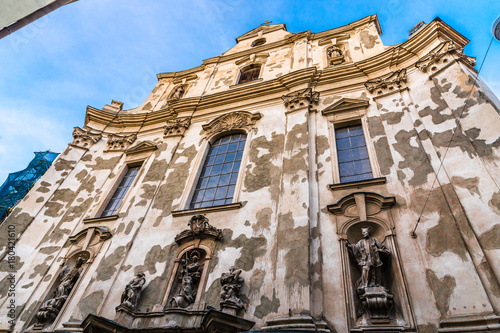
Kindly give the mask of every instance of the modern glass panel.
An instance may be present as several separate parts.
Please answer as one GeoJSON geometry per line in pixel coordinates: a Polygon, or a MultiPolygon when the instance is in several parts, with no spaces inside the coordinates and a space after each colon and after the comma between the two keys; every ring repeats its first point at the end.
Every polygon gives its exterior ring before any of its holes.
{"type": "Polygon", "coordinates": [[[136,167],[130,167],[125,174],[106,207],[101,215],[103,217],[115,215],[126,194],[131,186],[141,166],[136,167]]]}
{"type": "Polygon", "coordinates": [[[203,207],[207,207],[227,204],[232,202],[236,182],[246,139],[245,134],[233,134],[221,138],[214,142],[210,148],[193,196],[190,206],[191,209],[203,207]]]}
{"type": "Polygon", "coordinates": [[[335,131],[336,142],[339,165],[340,183],[364,180],[373,178],[365,140],[361,124],[337,129],[335,131]]]}

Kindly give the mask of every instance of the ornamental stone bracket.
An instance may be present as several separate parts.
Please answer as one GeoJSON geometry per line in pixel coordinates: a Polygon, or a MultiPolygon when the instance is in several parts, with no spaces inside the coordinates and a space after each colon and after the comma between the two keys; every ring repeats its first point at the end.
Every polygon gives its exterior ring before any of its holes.
{"type": "Polygon", "coordinates": [[[309,108],[313,106],[318,104],[320,92],[313,92],[311,88],[307,88],[285,95],[281,97],[287,109],[287,112],[295,111],[299,109],[305,108],[309,108]]]}
{"type": "Polygon", "coordinates": [[[381,94],[384,93],[399,90],[402,86],[407,80],[406,69],[402,69],[392,73],[387,76],[374,79],[366,81],[364,84],[367,90],[371,93],[381,94]]]}
{"type": "Polygon", "coordinates": [[[137,134],[121,135],[113,134],[109,133],[107,137],[108,150],[124,150],[128,148],[137,138],[137,134]]]}
{"type": "Polygon", "coordinates": [[[463,47],[459,47],[452,41],[446,41],[439,46],[436,50],[431,52],[424,58],[416,63],[415,66],[424,72],[432,74],[432,73],[436,72],[445,65],[453,60],[453,58],[447,56],[452,54],[469,66],[474,67],[476,64],[476,59],[468,56],[463,53],[463,47]]]}
{"type": "Polygon", "coordinates": [[[248,131],[252,130],[256,131],[255,125],[257,121],[263,116],[259,113],[252,113],[244,111],[236,111],[218,117],[207,124],[203,125],[202,127],[206,132],[206,136],[212,136],[219,133],[229,131],[235,129],[244,129],[248,131]]]}
{"type": "Polygon", "coordinates": [[[96,143],[101,139],[102,135],[97,133],[93,133],[89,130],[85,130],[78,127],[75,127],[73,133],[73,137],[74,139],[70,144],[77,147],[87,149],[91,146],[96,143]]]}
{"type": "Polygon", "coordinates": [[[216,228],[209,224],[209,219],[203,215],[195,215],[190,219],[188,223],[189,229],[185,230],[178,234],[175,238],[176,243],[180,245],[195,238],[212,238],[218,241],[223,241],[222,230],[216,228]]]}
{"type": "Polygon", "coordinates": [[[181,118],[167,121],[167,123],[164,127],[164,138],[168,137],[183,136],[185,132],[189,127],[191,123],[191,117],[187,117],[185,118],[181,118]]]}

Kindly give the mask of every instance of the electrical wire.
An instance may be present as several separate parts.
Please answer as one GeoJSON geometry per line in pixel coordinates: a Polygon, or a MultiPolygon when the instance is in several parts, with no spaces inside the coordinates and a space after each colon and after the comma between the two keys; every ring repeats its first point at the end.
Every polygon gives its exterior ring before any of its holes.
{"type": "Polygon", "coordinates": [[[477,74],[474,78],[474,81],[471,88],[467,98],[462,109],[462,110],[457,119],[457,126],[453,130],[452,135],[442,158],[434,180],[432,184],[423,206],[420,214],[417,220],[417,222],[411,234],[413,238],[417,238],[416,231],[419,224],[435,184],[438,178],[439,173],[441,170],[451,144],[455,134],[458,128],[461,127],[460,122],[462,115],[465,110],[467,103],[471,96],[484,64],[487,56],[490,50],[494,37],[492,37],[480,67],[477,74]]]}

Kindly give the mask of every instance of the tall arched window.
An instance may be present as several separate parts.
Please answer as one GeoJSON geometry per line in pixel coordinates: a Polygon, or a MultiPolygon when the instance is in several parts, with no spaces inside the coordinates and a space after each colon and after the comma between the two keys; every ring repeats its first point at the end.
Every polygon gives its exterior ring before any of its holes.
{"type": "Polygon", "coordinates": [[[243,154],[246,138],[245,134],[238,133],[228,135],[220,138],[211,144],[209,151],[202,169],[200,175],[193,197],[190,204],[190,209],[222,205],[232,203],[239,170],[243,154]]]}

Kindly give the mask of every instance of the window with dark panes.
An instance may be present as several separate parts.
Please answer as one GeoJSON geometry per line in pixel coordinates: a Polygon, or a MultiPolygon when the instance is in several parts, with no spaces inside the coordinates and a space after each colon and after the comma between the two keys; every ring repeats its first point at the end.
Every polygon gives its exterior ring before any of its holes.
{"type": "Polygon", "coordinates": [[[103,217],[108,216],[115,215],[126,194],[130,188],[141,166],[136,166],[134,167],[129,167],[116,190],[115,191],[112,196],[106,207],[101,215],[103,217]]]}
{"type": "Polygon", "coordinates": [[[339,166],[340,182],[347,182],[364,180],[373,178],[368,152],[362,127],[361,124],[335,129],[335,135],[338,159],[339,166]]]}
{"type": "Polygon", "coordinates": [[[258,79],[260,73],[261,65],[251,65],[241,70],[241,72],[239,80],[239,84],[252,81],[258,79]]]}
{"type": "Polygon", "coordinates": [[[217,140],[211,145],[200,175],[193,197],[190,204],[191,209],[198,208],[222,205],[232,203],[239,170],[246,140],[246,135],[242,134],[233,134],[223,137],[217,140]]]}

